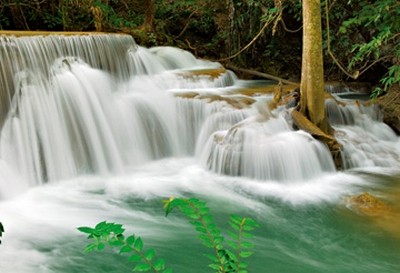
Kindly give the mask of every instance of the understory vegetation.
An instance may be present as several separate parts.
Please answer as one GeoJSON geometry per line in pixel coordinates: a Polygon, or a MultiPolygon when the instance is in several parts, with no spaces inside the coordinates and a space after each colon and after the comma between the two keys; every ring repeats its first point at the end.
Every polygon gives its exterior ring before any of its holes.
{"type": "MultiPolygon", "coordinates": [[[[248,264],[244,261],[253,254],[252,249],[255,245],[250,241],[253,236],[252,231],[259,226],[252,218],[243,217],[236,215],[231,216],[229,222],[231,230],[226,231],[230,238],[226,241],[223,233],[217,226],[205,202],[194,198],[171,198],[164,203],[164,209],[167,217],[173,210],[178,210],[187,218],[198,233],[198,237],[206,248],[210,249],[213,254],[205,253],[210,261],[209,267],[219,273],[247,273],[248,264]]],[[[152,248],[145,248],[142,238],[133,234],[127,237],[123,234],[125,230],[121,224],[111,223],[103,221],[97,224],[94,228],[90,227],[81,227],[77,230],[87,234],[92,243],[88,244],[85,249],[86,252],[91,252],[96,250],[101,251],[107,245],[118,250],[119,254],[127,254],[127,261],[134,263],[133,271],[159,273],[157,272],[169,273],[173,270],[168,267],[165,260],[156,256],[156,251],[152,248]]]]}
{"type": "MultiPolygon", "coordinates": [[[[252,69],[299,81],[301,66],[302,26],[302,2],[297,0],[229,0],[223,1],[201,0],[46,0],[39,1],[22,0],[0,0],[0,29],[25,30],[125,32],[133,35],[138,43],[146,46],[171,45],[189,50],[197,56],[252,69]]],[[[365,0],[323,0],[321,3],[323,31],[325,77],[327,80],[364,81],[372,82],[377,87],[374,92],[375,96],[387,91],[389,87],[400,82],[400,5],[397,0],[378,0],[373,2],[365,0]]]]}

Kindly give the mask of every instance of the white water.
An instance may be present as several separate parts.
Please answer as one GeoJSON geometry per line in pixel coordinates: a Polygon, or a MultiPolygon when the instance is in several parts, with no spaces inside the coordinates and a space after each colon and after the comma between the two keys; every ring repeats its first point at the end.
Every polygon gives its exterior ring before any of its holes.
{"type": "MultiPolygon", "coordinates": [[[[268,96],[254,97],[258,101],[248,108],[236,109],[224,101],[214,101],[174,97],[192,91],[205,96],[216,95],[230,97],[241,85],[232,72],[227,72],[216,78],[205,75],[193,76],[190,71],[220,68],[219,64],[195,59],[190,53],[173,48],[159,48],[147,49],[139,47],[127,36],[106,36],[91,37],[67,37],[0,38],[1,60],[9,60],[0,64],[1,71],[0,100],[4,114],[0,119],[0,220],[6,228],[0,252],[0,271],[8,273],[49,272],[73,272],[77,249],[68,253],[68,238],[79,237],[74,230],[77,226],[94,224],[105,219],[125,223],[136,232],[160,241],[175,236],[168,225],[185,228],[180,219],[173,223],[154,208],[161,207],[158,200],[172,196],[199,196],[217,204],[219,211],[249,211],[262,221],[267,219],[279,226],[285,220],[267,200],[273,200],[292,208],[342,203],[343,198],[378,185],[356,174],[336,171],[327,148],[304,131],[293,131],[287,110],[281,108],[271,113],[267,108],[268,96]],[[62,264],[64,255],[70,255],[70,269],[58,271],[53,264],[62,264]]],[[[399,170],[399,138],[376,117],[372,108],[351,106],[337,107],[333,104],[330,117],[344,150],[346,168],[390,167],[379,172],[399,170]]],[[[309,254],[294,253],[304,261],[309,254]]]]}

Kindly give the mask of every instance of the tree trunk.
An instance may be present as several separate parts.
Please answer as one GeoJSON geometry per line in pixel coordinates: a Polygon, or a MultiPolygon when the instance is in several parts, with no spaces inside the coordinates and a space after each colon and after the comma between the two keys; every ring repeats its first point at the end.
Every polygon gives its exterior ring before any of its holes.
{"type": "Polygon", "coordinates": [[[146,0],[145,3],[146,10],[145,11],[145,16],[143,26],[144,29],[148,31],[152,31],[153,27],[154,15],[154,4],[153,0],[146,0]]]}
{"type": "Polygon", "coordinates": [[[321,20],[321,0],[303,0],[303,42],[302,63],[301,84],[300,88],[301,92],[301,107],[300,111],[316,125],[325,132],[328,132],[328,127],[325,110],[324,86],[323,71],[322,33],[321,20]]]}

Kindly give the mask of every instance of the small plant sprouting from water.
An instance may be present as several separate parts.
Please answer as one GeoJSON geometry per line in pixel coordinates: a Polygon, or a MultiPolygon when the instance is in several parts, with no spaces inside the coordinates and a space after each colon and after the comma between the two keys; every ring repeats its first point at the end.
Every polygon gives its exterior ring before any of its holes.
{"type": "Polygon", "coordinates": [[[125,230],[121,224],[109,223],[104,221],[97,224],[94,228],[86,227],[79,227],[78,230],[84,233],[89,234],[88,238],[93,240],[93,242],[87,245],[84,252],[91,252],[98,249],[100,251],[104,249],[106,245],[115,248],[119,248],[119,254],[128,253],[129,255],[128,260],[135,263],[134,271],[146,272],[150,271],[154,272],[171,273],[171,269],[166,268],[164,259],[155,259],[156,254],[153,249],[144,250],[144,245],[142,239],[133,235],[133,234],[126,238],[123,234],[125,230]]]}
{"type": "MultiPolygon", "coordinates": [[[[2,237],[2,233],[4,233],[4,228],[1,222],[0,223],[0,238],[2,237]]],[[[1,244],[1,240],[0,239],[0,244],[1,244]]]]}
{"type": "MultiPolygon", "coordinates": [[[[246,273],[248,265],[243,261],[254,253],[250,250],[255,246],[249,241],[253,236],[252,231],[259,226],[256,221],[251,218],[232,215],[229,222],[232,230],[227,231],[231,239],[226,241],[228,248],[224,245],[225,239],[220,230],[217,226],[205,202],[194,198],[171,198],[164,202],[164,209],[167,217],[174,209],[179,210],[182,214],[188,218],[199,234],[199,237],[205,247],[212,250],[214,255],[205,254],[211,261],[210,267],[216,272],[221,273],[246,273]]],[[[122,225],[113,223],[101,222],[93,228],[87,227],[81,227],[77,229],[84,233],[89,234],[88,238],[94,241],[86,246],[85,251],[90,252],[96,250],[103,250],[106,245],[119,249],[119,254],[129,253],[128,260],[135,263],[134,271],[171,273],[172,269],[166,267],[164,259],[155,259],[156,254],[154,249],[150,248],[144,252],[142,239],[133,235],[126,238],[123,234],[125,230],[122,225]]]]}

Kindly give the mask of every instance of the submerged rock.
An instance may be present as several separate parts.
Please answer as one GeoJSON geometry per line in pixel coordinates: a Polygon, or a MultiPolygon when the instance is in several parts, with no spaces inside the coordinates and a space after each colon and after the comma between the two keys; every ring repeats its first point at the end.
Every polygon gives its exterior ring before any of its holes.
{"type": "Polygon", "coordinates": [[[350,197],[348,200],[349,207],[353,210],[365,216],[370,218],[371,222],[385,231],[398,238],[400,238],[400,211],[398,205],[398,200],[391,200],[395,203],[387,203],[381,200],[375,196],[367,192],[366,192],[359,195],[350,197]]]}
{"type": "Polygon", "coordinates": [[[384,202],[380,200],[376,197],[367,192],[366,192],[356,196],[350,197],[349,201],[351,208],[352,208],[361,213],[370,216],[382,216],[386,214],[390,211],[390,209],[384,202]]]}

